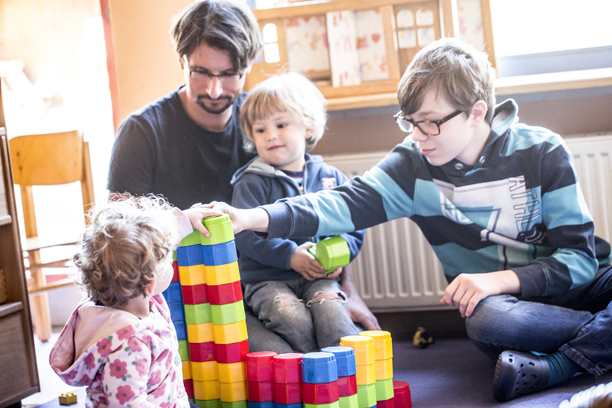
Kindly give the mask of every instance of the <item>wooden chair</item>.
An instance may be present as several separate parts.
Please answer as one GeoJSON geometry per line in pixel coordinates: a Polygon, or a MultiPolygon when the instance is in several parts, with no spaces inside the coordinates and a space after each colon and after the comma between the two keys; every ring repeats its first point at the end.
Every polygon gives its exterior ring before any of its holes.
{"type": "Polygon", "coordinates": [[[66,184],[80,181],[83,201],[83,212],[87,223],[86,213],[94,202],[93,186],[88,143],[84,141],[80,131],[70,131],[59,133],[30,135],[15,137],[9,140],[14,183],[20,185],[23,211],[26,240],[23,245],[24,256],[29,262],[27,269],[31,274],[28,291],[31,295],[34,326],[36,334],[41,341],[47,341],[51,335],[51,326],[47,290],[74,284],[71,277],[47,284],[43,268],[53,268],[70,266],[68,258],[48,263],[41,262],[40,249],[74,244],[74,242],[62,242],[56,237],[51,238],[39,237],[34,206],[32,186],[66,184]]]}

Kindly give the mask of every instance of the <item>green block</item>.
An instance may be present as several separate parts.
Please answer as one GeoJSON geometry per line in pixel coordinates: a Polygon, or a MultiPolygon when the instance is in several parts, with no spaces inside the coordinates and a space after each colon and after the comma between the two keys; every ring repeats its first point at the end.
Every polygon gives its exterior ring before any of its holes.
{"type": "Polygon", "coordinates": [[[238,401],[230,402],[221,401],[220,408],[248,408],[248,403],[247,399],[242,401],[238,401]]]}
{"type": "Polygon", "coordinates": [[[201,237],[202,236],[203,238],[203,236],[199,231],[195,230],[193,232],[182,239],[179,245],[179,246],[183,247],[187,246],[200,245],[201,237]]]}
{"type": "Polygon", "coordinates": [[[172,253],[172,258],[173,262],[176,262],[177,260],[177,253],[175,249],[172,253]]]}
{"type": "Polygon", "coordinates": [[[208,238],[201,234],[199,243],[202,245],[213,245],[228,242],[234,240],[234,236],[231,221],[229,215],[225,214],[226,215],[215,217],[210,217],[203,220],[204,227],[210,232],[211,236],[208,238]]]}
{"type": "Polygon", "coordinates": [[[186,340],[180,340],[178,341],[179,349],[179,354],[182,362],[183,361],[188,361],[190,360],[189,349],[188,341],[186,340]]]}
{"type": "Polygon", "coordinates": [[[339,401],[335,401],[335,402],[324,404],[313,404],[303,403],[303,407],[306,408],[340,408],[339,401]]]}
{"type": "Polygon", "coordinates": [[[342,397],[339,397],[339,408],[357,408],[359,407],[358,398],[358,394],[354,394],[354,395],[342,397]]]}
{"type": "Polygon", "coordinates": [[[186,323],[193,324],[208,323],[212,321],[211,316],[211,306],[208,302],[196,305],[191,305],[185,304],[184,306],[186,323]]]}
{"type": "Polygon", "coordinates": [[[376,393],[375,384],[370,384],[366,385],[357,385],[358,391],[357,393],[358,397],[358,404],[359,408],[369,408],[375,406],[377,401],[376,397],[376,393]]]}
{"type": "Polygon", "coordinates": [[[195,403],[198,407],[203,408],[221,408],[221,401],[218,399],[215,399],[211,400],[195,400],[195,403]]]}
{"type": "Polygon", "coordinates": [[[336,237],[331,237],[318,242],[315,246],[310,247],[308,250],[322,265],[328,274],[333,272],[338,268],[346,266],[350,263],[350,251],[347,242],[340,236],[334,236],[336,237]]]}
{"type": "Polygon", "coordinates": [[[394,397],[393,378],[389,379],[383,380],[378,380],[375,382],[376,398],[377,401],[384,401],[394,397]]]}
{"type": "Polygon", "coordinates": [[[220,325],[240,322],[246,319],[245,314],[243,300],[237,302],[220,305],[211,305],[212,323],[216,325],[220,325]]]}

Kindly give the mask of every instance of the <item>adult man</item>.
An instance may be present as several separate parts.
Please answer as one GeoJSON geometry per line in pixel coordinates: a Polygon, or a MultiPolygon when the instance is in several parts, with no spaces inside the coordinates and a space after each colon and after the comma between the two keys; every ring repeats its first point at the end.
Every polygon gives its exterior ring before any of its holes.
{"type": "MultiPolygon", "coordinates": [[[[119,129],[111,157],[108,184],[112,199],[124,193],[139,195],[151,193],[164,195],[175,206],[185,209],[198,202],[231,201],[231,175],[252,157],[242,149],[243,136],[239,124],[239,110],[246,93],[242,92],[245,78],[262,46],[258,25],[250,9],[243,4],[230,0],[206,0],[196,2],[185,9],[173,25],[171,31],[180,66],[184,73],[185,85],[129,116],[119,129]]],[[[247,314],[250,351],[271,350],[279,352],[291,352],[289,346],[277,336],[267,331],[255,316],[247,314]]],[[[347,305],[354,320],[363,323],[366,328],[378,328],[377,321],[361,300],[350,281],[342,287],[351,298],[347,305]]]]}

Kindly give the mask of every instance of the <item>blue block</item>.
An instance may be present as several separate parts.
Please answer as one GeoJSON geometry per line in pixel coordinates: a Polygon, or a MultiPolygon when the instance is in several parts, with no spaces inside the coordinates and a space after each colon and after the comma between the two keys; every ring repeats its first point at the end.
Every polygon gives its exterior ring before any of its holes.
{"type": "Polygon", "coordinates": [[[173,303],[168,303],[169,311],[170,309],[171,319],[173,321],[185,321],[186,319],[185,320],[184,303],[175,302],[173,303]]]}
{"type": "Polygon", "coordinates": [[[177,251],[177,261],[179,266],[190,266],[203,264],[201,245],[191,245],[193,246],[178,247],[176,253],[177,251]]]}
{"type": "MultiPolygon", "coordinates": [[[[250,401],[247,403],[249,404],[249,408],[276,408],[279,406],[288,406],[290,405],[281,404],[277,405],[274,401],[256,402],[250,401]]],[[[302,404],[290,404],[292,405],[296,405],[300,407],[301,407],[302,404]]]]}
{"type": "Polygon", "coordinates": [[[180,282],[176,281],[177,282],[171,282],[168,288],[163,293],[167,303],[183,303],[182,295],[182,291],[181,287],[180,282]]]}
{"type": "Polygon", "coordinates": [[[208,266],[212,266],[223,265],[231,263],[237,261],[237,254],[234,240],[227,242],[213,245],[201,246],[202,250],[203,257],[203,261],[204,265],[208,266]]]}
{"type": "Polygon", "coordinates": [[[276,404],[276,408],[302,408],[302,403],[295,403],[293,404],[276,404]]]}
{"type": "Polygon", "coordinates": [[[177,338],[179,341],[182,340],[187,340],[187,327],[185,322],[183,321],[173,321],[174,326],[177,334],[177,338]]]}
{"type": "Polygon", "coordinates": [[[344,377],[354,375],[356,374],[356,360],[353,348],[352,347],[338,346],[333,346],[324,348],[320,351],[332,353],[336,356],[337,373],[339,377],[344,377]]]}
{"type": "Polygon", "coordinates": [[[338,377],[335,355],[333,353],[321,352],[305,353],[302,358],[302,381],[308,383],[320,384],[321,383],[328,383],[337,381],[338,377]]]}

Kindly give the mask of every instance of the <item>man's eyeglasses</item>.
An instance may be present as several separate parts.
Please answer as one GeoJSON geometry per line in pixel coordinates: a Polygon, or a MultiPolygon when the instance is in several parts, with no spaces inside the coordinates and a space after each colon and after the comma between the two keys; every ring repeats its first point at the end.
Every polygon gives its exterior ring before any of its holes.
{"type": "Polygon", "coordinates": [[[439,120],[424,120],[415,122],[414,120],[403,117],[403,112],[401,111],[394,115],[394,119],[402,131],[412,134],[415,126],[424,134],[428,136],[436,136],[440,134],[440,126],[446,122],[462,113],[462,110],[456,110],[454,112],[439,120]]]}
{"type": "Polygon", "coordinates": [[[193,80],[198,82],[207,83],[213,79],[214,77],[218,78],[219,82],[224,85],[233,85],[237,84],[244,75],[243,73],[224,73],[216,75],[209,72],[205,70],[192,70],[187,63],[187,70],[189,75],[193,80]]]}

